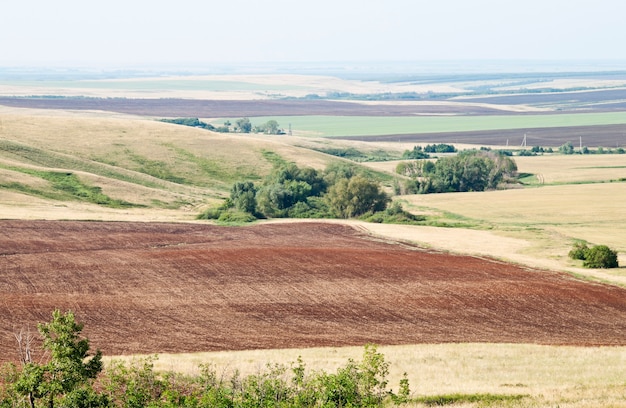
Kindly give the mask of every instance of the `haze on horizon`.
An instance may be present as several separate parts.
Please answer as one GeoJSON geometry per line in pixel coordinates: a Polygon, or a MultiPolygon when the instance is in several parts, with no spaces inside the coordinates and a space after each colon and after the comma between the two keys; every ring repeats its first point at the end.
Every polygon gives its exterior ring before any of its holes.
{"type": "Polygon", "coordinates": [[[626,68],[626,58],[620,46],[626,34],[623,18],[626,13],[626,3],[618,0],[528,0],[524,2],[493,0],[444,0],[440,1],[406,0],[332,0],[300,1],[276,0],[261,1],[249,0],[212,1],[116,0],[89,2],[78,0],[23,0],[3,3],[0,24],[0,67],[83,67],[104,68],[127,67],[198,67],[222,64],[279,64],[288,62],[303,65],[328,61],[385,63],[390,62],[467,60],[490,62],[520,60],[564,62],[583,61],[590,65],[610,60],[613,68],[626,68]]]}

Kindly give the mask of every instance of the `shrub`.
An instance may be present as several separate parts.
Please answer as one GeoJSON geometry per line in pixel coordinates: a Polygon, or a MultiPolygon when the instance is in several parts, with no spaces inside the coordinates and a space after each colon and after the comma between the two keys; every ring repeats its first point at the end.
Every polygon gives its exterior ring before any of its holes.
{"type": "Polygon", "coordinates": [[[580,260],[585,260],[587,251],[589,250],[588,246],[584,243],[582,242],[578,242],[574,244],[574,247],[570,251],[568,255],[571,259],[580,260]]]}
{"type": "Polygon", "coordinates": [[[586,251],[585,258],[583,262],[583,266],[590,268],[617,268],[618,266],[617,254],[616,251],[612,250],[606,245],[598,245],[593,247],[586,251]]]}
{"type": "Polygon", "coordinates": [[[617,252],[604,245],[597,245],[590,248],[584,243],[580,242],[576,242],[568,255],[571,259],[582,260],[583,262],[583,266],[589,268],[617,268],[618,266],[617,252]]]}

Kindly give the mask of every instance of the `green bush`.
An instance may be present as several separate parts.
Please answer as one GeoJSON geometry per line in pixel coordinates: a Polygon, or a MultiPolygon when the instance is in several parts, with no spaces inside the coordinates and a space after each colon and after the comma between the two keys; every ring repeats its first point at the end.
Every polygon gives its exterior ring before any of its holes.
{"type": "Polygon", "coordinates": [[[574,247],[570,251],[568,255],[571,259],[580,260],[585,260],[587,251],[589,250],[588,246],[584,243],[582,242],[578,242],[574,244],[574,247]]]}
{"type": "Polygon", "coordinates": [[[583,266],[590,268],[617,268],[618,266],[617,253],[605,245],[598,245],[589,249],[586,253],[585,259],[583,262],[583,266]]]}
{"type": "Polygon", "coordinates": [[[617,268],[618,266],[617,252],[604,245],[597,245],[590,248],[584,243],[580,242],[577,242],[569,253],[568,255],[571,259],[582,260],[583,262],[583,266],[589,268],[617,268]]]}

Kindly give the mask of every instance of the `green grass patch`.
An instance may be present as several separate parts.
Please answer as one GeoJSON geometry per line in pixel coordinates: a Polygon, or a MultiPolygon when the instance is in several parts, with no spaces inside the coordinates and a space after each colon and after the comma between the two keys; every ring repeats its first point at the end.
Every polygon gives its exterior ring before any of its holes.
{"type": "MultiPolygon", "coordinates": [[[[387,117],[339,116],[296,116],[274,117],[261,117],[249,118],[254,123],[263,123],[272,118],[280,123],[290,123],[294,132],[307,132],[313,135],[329,137],[354,136],[369,136],[395,134],[409,134],[472,131],[553,127],[585,126],[619,124],[626,124],[626,112],[608,112],[600,113],[559,114],[541,115],[505,115],[483,116],[445,116],[387,117]]],[[[226,118],[213,120],[214,125],[223,123],[226,118]]]]}
{"type": "Polygon", "coordinates": [[[232,183],[240,179],[253,180],[257,180],[261,178],[254,170],[252,166],[230,166],[222,161],[214,159],[210,159],[196,155],[191,152],[179,147],[169,144],[164,145],[172,150],[176,153],[177,157],[181,159],[185,162],[194,164],[201,170],[203,182],[197,182],[198,185],[202,185],[213,184],[208,181],[212,180],[222,183],[232,183]]]}
{"type": "Polygon", "coordinates": [[[419,397],[411,400],[429,406],[442,406],[460,404],[477,404],[481,406],[487,406],[498,405],[506,403],[518,402],[530,396],[519,394],[515,395],[495,394],[485,393],[487,394],[451,394],[419,397]]]}
{"type": "Polygon", "coordinates": [[[263,149],[261,153],[264,159],[271,163],[273,167],[278,167],[283,166],[288,164],[288,162],[279,155],[277,153],[263,149]]]}
{"type": "Polygon", "coordinates": [[[167,163],[157,160],[153,160],[135,153],[126,148],[125,153],[129,158],[130,160],[139,165],[138,171],[156,178],[178,184],[186,184],[185,178],[175,175],[167,163]]]}
{"type": "Polygon", "coordinates": [[[98,175],[109,178],[153,188],[159,187],[156,183],[133,177],[121,171],[116,171],[113,167],[117,166],[116,162],[105,157],[95,157],[91,159],[85,159],[34,147],[6,140],[0,140],[0,152],[3,156],[15,159],[21,162],[45,167],[58,168],[66,168],[98,175]]]}
{"type": "Polygon", "coordinates": [[[113,199],[102,193],[101,188],[96,186],[90,186],[83,183],[74,173],[68,172],[43,171],[16,167],[5,167],[11,170],[16,171],[46,180],[51,183],[52,191],[45,191],[33,188],[21,183],[10,183],[0,186],[4,188],[50,199],[61,200],[75,200],[88,202],[113,208],[143,207],[143,206],[130,203],[126,201],[113,199]]]}

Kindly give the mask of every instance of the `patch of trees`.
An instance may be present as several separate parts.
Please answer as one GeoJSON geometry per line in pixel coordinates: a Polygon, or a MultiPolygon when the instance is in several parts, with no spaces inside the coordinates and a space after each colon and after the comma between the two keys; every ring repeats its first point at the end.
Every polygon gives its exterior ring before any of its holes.
{"type": "Polygon", "coordinates": [[[237,182],[231,188],[230,196],[219,208],[207,210],[198,217],[202,219],[216,219],[220,221],[231,221],[233,217],[240,217],[244,221],[260,218],[279,218],[283,217],[300,218],[348,218],[368,216],[386,209],[391,200],[379,183],[356,171],[354,167],[344,164],[334,164],[321,171],[308,167],[301,168],[292,163],[283,163],[276,166],[268,177],[259,185],[249,181],[237,182]]]}
{"type": "Polygon", "coordinates": [[[251,122],[249,118],[246,117],[236,120],[234,125],[227,119],[222,126],[212,126],[214,125],[202,121],[197,118],[188,118],[160,119],[161,122],[169,123],[205,129],[221,133],[261,133],[273,135],[281,135],[285,133],[276,120],[268,120],[267,122],[255,126],[251,122]]]}
{"type": "Polygon", "coordinates": [[[50,323],[38,325],[47,363],[35,363],[29,356],[38,352],[30,347],[36,338],[17,335],[21,352],[28,348],[21,366],[6,364],[0,371],[0,407],[65,407],[69,408],[164,407],[228,408],[311,407],[378,407],[410,403],[410,389],[406,373],[400,381],[397,393],[388,388],[389,363],[374,345],[365,345],[361,361],[350,360],[334,373],[308,370],[300,357],[289,365],[268,365],[258,373],[241,378],[237,370],[230,376],[208,364],[199,366],[199,375],[185,375],[169,372],[155,372],[154,365],[155,356],[129,362],[113,361],[104,369],[100,352],[89,357],[89,339],[79,337],[83,326],[76,322],[71,312],[63,313],[56,310],[50,323]]]}
{"type": "Polygon", "coordinates": [[[202,121],[197,118],[177,118],[173,119],[161,119],[161,122],[169,123],[187,126],[201,128],[209,130],[215,130],[214,126],[208,123],[202,121]]]}
{"type": "Polygon", "coordinates": [[[568,141],[558,148],[558,152],[562,154],[568,155],[577,154],[625,154],[626,150],[621,147],[614,149],[609,148],[599,147],[595,149],[591,149],[586,146],[582,146],[577,152],[572,143],[568,141]]]}
{"type": "Polygon", "coordinates": [[[501,183],[512,181],[517,171],[517,165],[513,159],[497,151],[481,150],[469,150],[461,152],[455,156],[440,158],[436,161],[424,160],[400,163],[396,168],[396,173],[411,177],[409,182],[405,183],[404,193],[433,193],[456,192],[481,191],[498,188],[501,183]]]}
{"type": "Polygon", "coordinates": [[[425,159],[430,158],[430,153],[454,153],[458,151],[453,145],[441,143],[439,144],[429,144],[424,147],[416,145],[412,150],[405,150],[402,156],[403,159],[425,159]]]}
{"type": "Polygon", "coordinates": [[[260,133],[272,135],[282,135],[286,133],[284,131],[276,120],[269,120],[263,124],[253,125],[249,118],[245,117],[236,120],[234,127],[230,121],[226,121],[223,126],[217,128],[216,131],[226,133],[230,132],[239,133],[260,133]]]}
{"type": "Polygon", "coordinates": [[[587,268],[619,268],[617,252],[605,245],[596,245],[590,248],[585,243],[579,242],[573,246],[568,255],[572,259],[583,261],[583,266],[587,268]]]}

